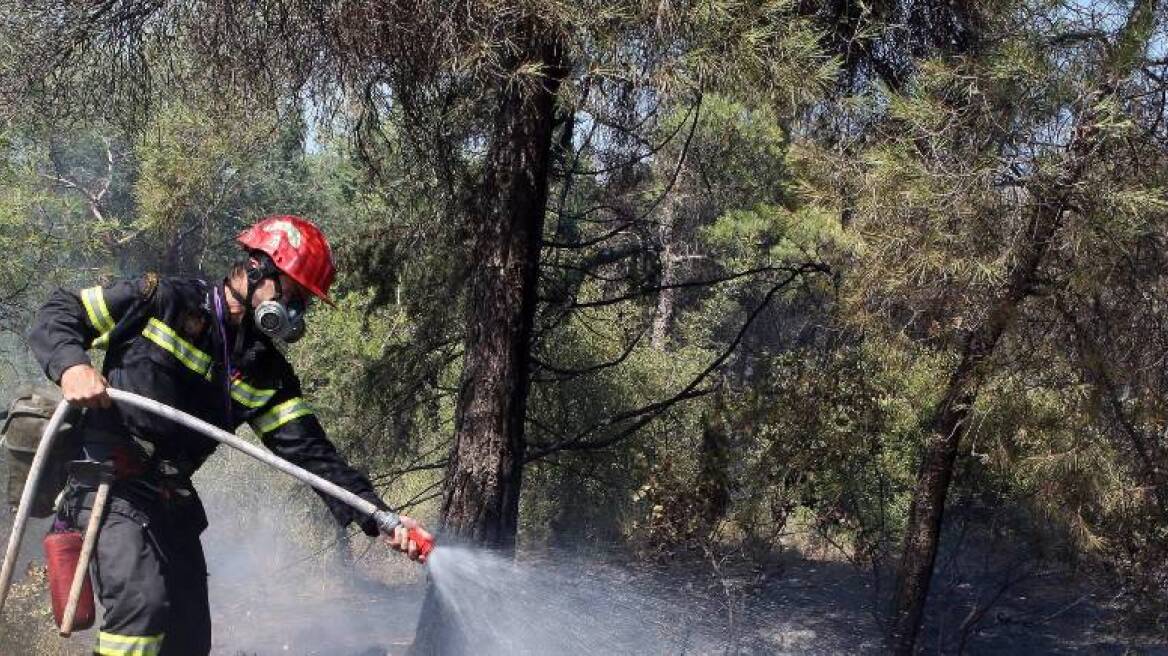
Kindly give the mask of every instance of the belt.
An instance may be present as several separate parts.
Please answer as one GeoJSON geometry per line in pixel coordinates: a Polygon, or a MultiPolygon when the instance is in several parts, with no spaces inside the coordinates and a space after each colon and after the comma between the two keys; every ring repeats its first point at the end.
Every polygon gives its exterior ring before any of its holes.
{"type": "Polygon", "coordinates": [[[84,445],[88,456],[92,459],[105,462],[113,462],[116,480],[141,479],[153,479],[142,481],[155,486],[190,488],[190,477],[196,468],[187,460],[179,458],[162,458],[153,442],[131,434],[122,434],[99,430],[87,430],[85,436],[84,445]]]}

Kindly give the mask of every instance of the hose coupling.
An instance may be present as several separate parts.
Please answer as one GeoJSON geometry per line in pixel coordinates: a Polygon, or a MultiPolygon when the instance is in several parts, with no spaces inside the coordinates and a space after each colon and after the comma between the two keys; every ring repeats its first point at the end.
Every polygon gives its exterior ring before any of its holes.
{"type": "Polygon", "coordinates": [[[402,524],[399,515],[389,510],[378,510],[372,516],[380,531],[384,535],[392,535],[395,529],[402,524]]]}

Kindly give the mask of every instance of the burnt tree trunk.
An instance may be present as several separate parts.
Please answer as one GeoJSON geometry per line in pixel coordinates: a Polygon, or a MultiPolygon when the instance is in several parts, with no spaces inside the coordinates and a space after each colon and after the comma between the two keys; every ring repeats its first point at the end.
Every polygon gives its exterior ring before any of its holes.
{"type": "Polygon", "coordinates": [[[1097,92],[1083,99],[1084,110],[1060,172],[1047,180],[1032,179],[1030,189],[1033,199],[1027,224],[1018,238],[1016,263],[1008,279],[990,302],[986,321],[965,339],[960,363],[951,376],[943,396],[925,427],[926,441],[910,511],[894,591],[889,642],[894,653],[903,656],[912,654],[929,590],[939,539],[945,502],[966,421],[985,375],[984,365],[1026,298],[1033,294],[1038,281],[1038,271],[1064,219],[1075,190],[1104,137],[1098,127],[1100,101],[1116,92],[1120,79],[1129,73],[1133,64],[1133,44],[1146,44],[1151,28],[1157,0],[1137,1],[1114,45],[1111,59],[1103,63],[1097,92]]]}
{"type": "MultiPolygon", "coordinates": [[[[468,276],[464,365],[455,412],[455,434],[446,474],[440,528],[442,540],[514,551],[525,446],[524,427],[529,385],[530,342],[537,300],[537,275],[540,259],[556,95],[566,71],[559,42],[528,23],[516,40],[526,46],[509,64],[514,74],[502,81],[495,94],[494,124],[484,163],[483,177],[469,212],[468,227],[472,250],[468,276]],[[521,72],[535,65],[539,74],[521,72]]],[[[473,652],[431,585],[426,598],[413,654],[452,654],[473,652]]]]}

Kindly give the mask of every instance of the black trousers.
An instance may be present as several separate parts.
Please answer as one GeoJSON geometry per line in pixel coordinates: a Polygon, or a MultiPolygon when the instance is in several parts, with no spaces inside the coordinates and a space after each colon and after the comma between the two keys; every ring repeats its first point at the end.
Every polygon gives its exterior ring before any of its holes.
{"type": "MultiPolygon", "coordinates": [[[[111,490],[90,570],[96,594],[105,612],[94,653],[103,656],[207,656],[211,647],[211,626],[208,597],[206,564],[199,536],[207,524],[201,503],[192,491],[164,499],[157,492],[131,482],[118,481],[111,490]]],[[[72,485],[62,505],[63,519],[81,529],[88,520],[96,490],[72,485]]]]}

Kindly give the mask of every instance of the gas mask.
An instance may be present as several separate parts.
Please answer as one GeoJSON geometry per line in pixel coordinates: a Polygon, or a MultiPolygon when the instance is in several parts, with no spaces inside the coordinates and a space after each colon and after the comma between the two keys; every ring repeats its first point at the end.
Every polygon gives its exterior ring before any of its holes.
{"type": "Polygon", "coordinates": [[[305,316],[308,310],[308,300],[300,298],[285,299],[279,270],[275,266],[266,254],[254,253],[254,264],[247,270],[248,290],[247,299],[241,301],[249,305],[257,287],[266,279],[272,279],[275,284],[275,298],[260,303],[253,311],[253,324],[260,332],[272,338],[288,343],[292,343],[300,339],[305,333],[305,316]]]}
{"type": "Polygon", "coordinates": [[[307,306],[303,301],[293,300],[285,303],[275,300],[270,300],[260,303],[254,310],[253,317],[255,326],[264,334],[287,343],[293,343],[299,340],[305,333],[305,315],[307,311],[307,306]]]}

